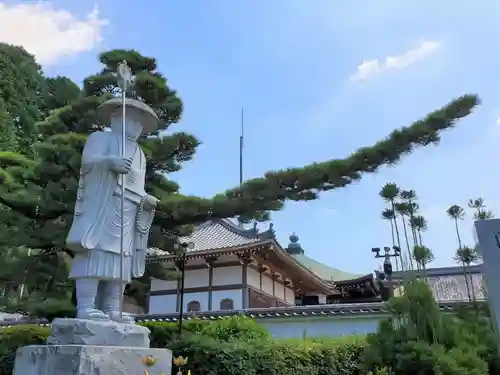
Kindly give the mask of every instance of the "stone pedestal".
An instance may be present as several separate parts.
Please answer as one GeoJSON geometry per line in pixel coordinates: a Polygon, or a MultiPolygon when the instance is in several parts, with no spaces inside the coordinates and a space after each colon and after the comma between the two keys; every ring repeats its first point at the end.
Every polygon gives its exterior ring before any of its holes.
{"type": "Polygon", "coordinates": [[[115,322],[110,320],[104,321],[77,319],[58,318],[53,320],[51,334],[47,340],[47,344],[58,345],[99,345],[120,346],[144,348],[149,348],[150,344],[149,334],[149,330],[145,327],[135,324],[115,322]]]}
{"type": "Polygon", "coordinates": [[[150,375],[171,375],[172,354],[168,349],[150,349],[149,330],[139,325],[109,321],[100,321],[73,319],[55,319],[52,324],[52,331],[47,341],[47,345],[36,345],[19,348],[16,354],[14,375],[144,375],[146,369],[150,375]],[[155,363],[149,367],[145,359],[150,357],[155,363]]]}
{"type": "Polygon", "coordinates": [[[34,345],[18,349],[15,362],[14,375],[144,375],[146,369],[150,375],[171,375],[172,356],[170,351],[166,349],[153,349],[117,346],[71,345],[34,345]],[[156,363],[152,366],[148,366],[142,361],[150,355],[156,363]]]}

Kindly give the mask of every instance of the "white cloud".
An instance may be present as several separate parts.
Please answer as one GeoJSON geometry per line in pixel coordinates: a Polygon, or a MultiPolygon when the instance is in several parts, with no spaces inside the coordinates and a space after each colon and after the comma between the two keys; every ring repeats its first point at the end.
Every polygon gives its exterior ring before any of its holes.
{"type": "Polygon", "coordinates": [[[109,22],[99,18],[99,13],[97,7],[84,18],[79,18],[66,10],[55,8],[50,2],[39,2],[24,4],[0,4],[0,42],[24,46],[26,50],[34,55],[39,63],[46,65],[52,64],[62,57],[93,50],[102,39],[101,30],[109,22]]]}
{"type": "Polygon", "coordinates": [[[428,57],[433,54],[441,48],[441,43],[437,41],[426,41],[421,43],[421,45],[402,54],[394,56],[388,56],[383,59],[365,60],[357,68],[351,79],[357,81],[369,79],[386,71],[391,70],[400,70],[408,67],[428,57]]]}

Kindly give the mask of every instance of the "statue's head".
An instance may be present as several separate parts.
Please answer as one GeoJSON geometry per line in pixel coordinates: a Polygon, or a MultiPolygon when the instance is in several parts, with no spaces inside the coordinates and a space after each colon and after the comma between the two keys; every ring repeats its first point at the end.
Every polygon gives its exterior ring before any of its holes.
{"type": "MultiPolygon", "coordinates": [[[[125,103],[126,133],[128,137],[136,139],[141,135],[153,134],[158,128],[159,120],[153,109],[147,105],[137,100],[126,98],[125,103]]],[[[114,98],[105,102],[98,107],[98,115],[100,119],[114,130],[121,131],[122,118],[123,114],[123,103],[121,98],[114,98]]]]}

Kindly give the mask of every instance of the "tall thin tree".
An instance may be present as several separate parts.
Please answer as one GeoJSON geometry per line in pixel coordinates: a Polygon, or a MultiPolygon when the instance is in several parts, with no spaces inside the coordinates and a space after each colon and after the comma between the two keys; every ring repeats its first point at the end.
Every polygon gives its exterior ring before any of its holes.
{"type": "Polygon", "coordinates": [[[413,249],[413,254],[412,254],[419,268],[422,270],[424,278],[427,283],[427,265],[433,261],[434,260],[434,256],[431,250],[428,248],[424,246],[420,245],[415,245],[413,249]]]}
{"type": "MultiPolygon", "coordinates": [[[[379,193],[380,197],[385,201],[389,203],[394,214],[393,216],[394,228],[396,236],[397,245],[400,250],[402,249],[398,225],[397,218],[395,214],[395,208],[396,200],[399,195],[400,191],[399,187],[394,183],[386,183],[381,189],[379,193]]],[[[402,252],[400,252],[400,257],[401,269],[404,271],[407,266],[404,261],[402,252]]]]}
{"type": "MultiPolygon", "coordinates": [[[[415,190],[404,190],[400,192],[400,197],[405,204],[406,202],[406,216],[408,216],[408,222],[411,223],[413,219],[419,208],[417,202],[417,196],[415,190]]],[[[410,227],[414,246],[418,245],[418,237],[415,229],[410,223],[410,227]]]]}
{"type": "Polygon", "coordinates": [[[457,250],[454,259],[459,262],[465,265],[466,270],[465,274],[466,280],[469,283],[472,296],[472,299],[475,303],[476,299],[474,284],[472,279],[472,275],[470,272],[470,265],[478,260],[477,254],[474,248],[467,246],[463,246],[457,250]]]}
{"type": "Polygon", "coordinates": [[[422,246],[423,245],[422,240],[422,233],[426,231],[428,228],[427,220],[421,215],[416,215],[411,218],[410,222],[410,226],[412,227],[416,234],[418,242],[418,245],[422,246]]]}
{"type": "MultiPolygon", "coordinates": [[[[389,223],[390,221],[392,242],[393,246],[397,246],[395,234],[395,226],[394,224],[395,214],[393,210],[388,208],[383,210],[381,215],[383,219],[389,221],[389,223]]],[[[397,270],[399,270],[399,261],[398,257],[395,257],[396,269],[397,270]]],[[[401,266],[401,270],[403,270],[402,268],[401,266]]]]}
{"type": "Polygon", "coordinates": [[[406,222],[406,217],[408,214],[408,204],[403,202],[397,202],[399,203],[395,203],[395,211],[400,217],[403,224],[403,231],[405,239],[407,249],[409,269],[414,270],[414,268],[412,252],[408,236],[408,234],[406,222]]]}
{"type": "Polygon", "coordinates": [[[474,209],[475,211],[473,215],[474,220],[483,220],[490,219],[494,217],[493,212],[487,209],[484,203],[484,202],[483,198],[477,198],[473,199],[469,199],[468,203],[468,207],[474,209]]]}
{"type": "MultiPolygon", "coordinates": [[[[468,297],[469,301],[471,301],[471,286],[469,282],[468,271],[466,264],[462,261],[463,257],[460,255],[463,247],[459,227],[459,221],[463,220],[465,216],[465,212],[463,208],[457,205],[453,205],[448,208],[447,213],[450,218],[454,221],[457,238],[459,247],[455,255],[455,260],[461,264],[464,276],[468,297]]],[[[470,199],[469,204],[474,202],[470,199]]],[[[482,205],[480,200],[477,204],[482,205]]]]}

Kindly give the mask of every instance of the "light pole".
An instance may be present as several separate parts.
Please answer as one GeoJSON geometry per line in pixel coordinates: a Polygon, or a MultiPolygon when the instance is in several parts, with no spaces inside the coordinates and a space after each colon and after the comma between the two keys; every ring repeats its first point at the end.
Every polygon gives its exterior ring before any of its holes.
{"type": "Polygon", "coordinates": [[[186,255],[189,249],[194,249],[194,243],[190,242],[182,242],[180,243],[174,244],[174,248],[180,249],[181,254],[176,260],[175,264],[177,269],[181,271],[180,280],[180,303],[179,310],[178,331],[179,336],[182,330],[183,319],[184,309],[184,293],[185,277],[186,255]]]}
{"type": "Polygon", "coordinates": [[[383,247],[383,254],[381,254],[381,248],[372,248],[372,252],[375,258],[384,258],[383,267],[383,271],[384,275],[380,280],[387,278],[388,285],[389,291],[389,297],[393,297],[393,282],[392,277],[393,271],[390,257],[396,257],[394,258],[400,257],[401,252],[398,246],[391,247],[383,247]]]}

